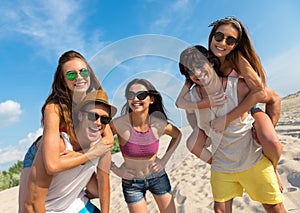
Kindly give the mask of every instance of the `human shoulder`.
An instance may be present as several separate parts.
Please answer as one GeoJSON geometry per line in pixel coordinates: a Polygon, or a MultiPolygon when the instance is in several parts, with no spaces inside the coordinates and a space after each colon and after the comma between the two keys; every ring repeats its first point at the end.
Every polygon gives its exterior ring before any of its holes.
{"type": "Polygon", "coordinates": [[[129,115],[125,114],[127,115],[120,116],[116,118],[113,119],[112,122],[114,126],[122,125],[126,124],[130,124],[130,120],[129,115]]]}
{"type": "Polygon", "coordinates": [[[59,113],[59,108],[58,104],[53,103],[49,103],[47,104],[46,104],[44,113],[59,113]]]}
{"type": "Polygon", "coordinates": [[[125,131],[131,130],[131,125],[129,115],[125,115],[118,117],[112,120],[110,125],[114,134],[124,134],[125,131]]]}
{"type": "Polygon", "coordinates": [[[159,118],[152,115],[150,116],[151,126],[153,130],[153,131],[157,132],[157,133],[159,137],[163,134],[168,123],[167,121],[159,118]]]}

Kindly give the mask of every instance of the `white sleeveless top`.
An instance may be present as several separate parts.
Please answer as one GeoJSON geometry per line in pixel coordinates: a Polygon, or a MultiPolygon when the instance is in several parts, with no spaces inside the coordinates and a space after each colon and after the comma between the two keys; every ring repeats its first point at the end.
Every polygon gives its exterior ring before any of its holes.
{"type": "MultiPolygon", "coordinates": [[[[99,158],[97,158],[83,164],[68,170],[57,173],[53,176],[46,198],[46,212],[50,213],[58,212],[73,213],[78,212],[83,209],[88,200],[84,195],[84,189],[90,179],[92,175],[96,170],[96,168],[99,158]]],[[[61,131],[61,135],[64,140],[67,150],[73,150],[72,146],[66,133],[62,132],[61,131]]]]}
{"type": "MultiPolygon", "coordinates": [[[[209,122],[217,117],[223,116],[234,109],[238,104],[237,88],[238,78],[232,77],[228,77],[227,86],[225,93],[227,97],[224,107],[199,109],[195,110],[195,114],[197,119],[197,124],[200,129],[204,130],[207,136],[211,139],[212,145],[211,149],[213,155],[212,160],[211,168],[213,171],[224,172],[240,172],[248,169],[255,165],[262,157],[262,150],[260,145],[256,143],[252,136],[252,124],[254,120],[250,113],[242,122],[240,117],[231,122],[227,128],[225,129],[223,133],[215,133],[210,127],[209,122]]],[[[193,101],[197,101],[201,100],[194,86],[191,92],[191,94],[193,101]]]]}

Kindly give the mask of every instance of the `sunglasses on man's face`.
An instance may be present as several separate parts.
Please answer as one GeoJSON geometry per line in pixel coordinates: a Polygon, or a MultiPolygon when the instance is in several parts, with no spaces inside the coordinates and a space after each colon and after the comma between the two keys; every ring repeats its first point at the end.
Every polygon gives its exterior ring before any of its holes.
{"type": "Polygon", "coordinates": [[[131,91],[130,90],[126,96],[126,97],[128,100],[132,100],[136,97],[140,100],[144,100],[150,93],[147,91],[140,91],[136,93],[135,93],[131,91]]]}
{"type": "Polygon", "coordinates": [[[104,125],[109,123],[110,122],[112,118],[107,116],[101,116],[96,113],[92,112],[84,111],[83,112],[87,113],[88,120],[94,122],[98,120],[100,117],[100,119],[101,124],[105,124],[104,125]]]}
{"type": "MultiPolygon", "coordinates": [[[[225,36],[222,32],[216,32],[214,35],[214,39],[218,42],[220,42],[224,40],[225,36]]],[[[226,44],[229,45],[234,45],[237,41],[237,39],[232,36],[228,36],[225,40],[226,44]]]]}
{"type": "MultiPolygon", "coordinates": [[[[70,71],[66,73],[66,78],[71,81],[75,80],[77,76],[78,73],[74,71],[70,71]]],[[[82,68],[79,72],[80,75],[84,78],[86,78],[90,76],[90,70],[87,68],[82,68]]]]}

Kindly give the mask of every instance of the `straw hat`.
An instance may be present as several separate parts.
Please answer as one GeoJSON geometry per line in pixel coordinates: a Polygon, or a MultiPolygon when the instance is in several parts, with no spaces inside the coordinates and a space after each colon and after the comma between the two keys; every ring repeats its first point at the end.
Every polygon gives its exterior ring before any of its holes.
{"type": "Polygon", "coordinates": [[[88,93],[85,97],[78,105],[76,108],[76,111],[80,111],[86,104],[91,103],[100,103],[104,104],[110,108],[110,116],[112,117],[116,114],[117,110],[117,108],[109,103],[108,101],[108,97],[106,93],[103,89],[99,89],[88,93]]]}

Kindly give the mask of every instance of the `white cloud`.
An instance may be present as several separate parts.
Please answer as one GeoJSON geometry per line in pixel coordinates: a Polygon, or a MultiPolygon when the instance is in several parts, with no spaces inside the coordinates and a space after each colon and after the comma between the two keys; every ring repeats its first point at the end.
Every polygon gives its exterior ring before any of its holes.
{"type": "Polygon", "coordinates": [[[34,132],[32,132],[28,133],[26,138],[20,140],[19,142],[19,146],[9,146],[2,149],[0,149],[0,171],[2,170],[6,170],[13,164],[20,160],[22,161],[28,149],[36,139],[38,136],[42,135],[44,129],[40,128],[34,132]]]}
{"type": "Polygon", "coordinates": [[[93,32],[84,30],[85,13],[81,11],[84,6],[79,4],[86,2],[74,1],[75,0],[65,1],[56,0],[50,1],[40,1],[36,0],[34,1],[27,2],[20,1],[14,4],[6,4],[0,11],[2,15],[2,22],[6,29],[2,29],[4,36],[15,36],[19,34],[23,40],[24,38],[32,45],[36,46],[36,50],[41,52],[37,53],[45,55],[48,51],[52,51],[59,55],[69,49],[74,49],[81,52],[88,58],[87,53],[89,57],[98,49],[102,48],[104,44],[98,40],[101,34],[99,30],[93,32]],[[15,4],[19,4],[16,8],[15,4]]]}
{"type": "Polygon", "coordinates": [[[43,130],[44,129],[40,128],[34,132],[32,132],[28,133],[26,138],[20,140],[19,143],[20,147],[23,148],[28,149],[30,146],[34,141],[34,139],[35,141],[37,137],[43,134],[43,130]]]}
{"type": "Polygon", "coordinates": [[[4,164],[10,162],[15,162],[22,159],[24,155],[24,151],[21,150],[16,147],[10,146],[8,147],[6,147],[0,150],[0,164],[4,164]]]}
{"type": "Polygon", "coordinates": [[[21,109],[20,104],[16,102],[11,100],[7,100],[7,101],[0,103],[0,118],[1,122],[0,123],[0,127],[7,126],[15,123],[19,121],[19,117],[22,113],[21,109]]]}

